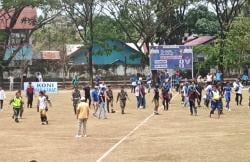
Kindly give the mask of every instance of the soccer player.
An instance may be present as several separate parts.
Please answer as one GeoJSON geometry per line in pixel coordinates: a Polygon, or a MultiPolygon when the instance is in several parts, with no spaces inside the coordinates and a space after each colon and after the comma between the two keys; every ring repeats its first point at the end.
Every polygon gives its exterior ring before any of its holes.
{"type": "Polygon", "coordinates": [[[37,106],[37,112],[40,112],[41,123],[42,125],[47,124],[48,124],[47,114],[48,108],[48,104],[47,106],[48,102],[47,99],[43,91],[41,91],[40,90],[39,95],[37,106]]]}
{"type": "Polygon", "coordinates": [[[183,98],[184,106],[185,108],[188,104],[189,106],[188,95],[188,89],[189,83],[187,82],[185,82],[182,88],[183,98]]]}
{"type": "Polygon", "coordinates": [[[168,84],[164,84],[162,90],[162,100],[164,108],[164,111],[167,111],[169,107],[170,97],[170,93],[169,95],[170,91],[170,85],[168,84]]]}
{"type": "Polygon", "coordinates": [[[192,116],[194,112],[195,116],[197,116],[197,108],[195,104],[195,101],[197,97],[199,94],[199,93],[196,88],[194,81],[188,88],[188,93],[189,103],[190,109],[190,113],[192,116]]]}
{"type": "Polygon", "coordinates": [[[228,111],[231,111],[230,106],[231,97],[232,91],[232,87],[231,89],[230,84],[228,81],[226,85],[224,88],[224,92],[223,92],[226,103],[226,107],[228,111]]]}
{"type": "Polygon", "coordinates": [[[15,121],[17,124],[19,121],[18,117],[19,117],[20,110],[22,107],[24,103],[23,102],[22,97],[21,99],[21,94],[18,92],[17,92],[15,97],[10,101],[10,103],[13,107],[14,115],[12,117],[15,121]]]}
{"type": "MultiPolygon", "coordinates": [[[[20,118],[22,118],[24,110],[24,101],[22,105],[22,107],[21,105],[19,116],[20,114],[20,118]]],[[[21,92],[23,91],[19,90],[17,91],[20,95],[20,97],[22,100],[23,101],[22,95],[21,92]]]]}
{"type": "Polygon", "coordinates": [[[208,109],[211,99],[212,101],[212,89],[213,89],[211,84],[207,84],[205,90],[206,94],[205,105],[208,109]]]}
{"type": "Polygon", "coordinates": [[[87,101],[88,99],[89,105],[90,108],[91,103],[90,89],[90,87],[88,83],[86,83],[83,89],[85,94],[84,94],[86,102],[85,100],[86,103],[87,101]]]}
{"type": "Polygon", "coordinates": [[[215,113],[214,112],[217,108],[218,114],[218,118],[220,118],[221,111],[220,110],[222,106],[220,101],[221,97],[220,93],[217,88],[215,84],[213,87],[212,94],[211,106],[210,117],[211,119],[211,115],[215,113]]]}
{"type": "Polygon", "coordinates": [[[159,89],[159,85],[156,85],[154,89],[154,96],[152,101],[153,101],[155,105],[154,112],[155,115],[159,115],[159,110],[158,112],[159,104],[160,94],[159,89]]]}
{"type": "Polygon", "coordinates": [[[198,91],[197,96],[197,101],[198,107],[201,107],[202,93],[203,87],[200,85],[202,84],[197,82],[195,86],[196,90],[198,91]]]}
{"type": "Polygon", "coordinates": [[[124,110],[125,110],[126,105],[126,101],[128,98],[127,92],[125,91],[123,86],[122,85],[121,90],[118,94],[117,97],[117,101],[116,101],[117,103],[119,99],[120,101],[121,114],[125,114],[124,110]]]}

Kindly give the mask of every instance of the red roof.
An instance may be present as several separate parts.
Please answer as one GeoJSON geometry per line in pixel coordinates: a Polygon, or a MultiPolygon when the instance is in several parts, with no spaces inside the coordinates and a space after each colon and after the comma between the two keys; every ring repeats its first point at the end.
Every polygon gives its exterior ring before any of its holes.
{"type": "Polygon", "coordinates": [[[216,39],[216,37],[214,36],[202,36],[200,37],[199,37],[195,39],[185,43],[184,45],[191,46],[196,46],[204,44],[206,44],[210,43],[216,39]]]}
{"type": "Polygon", "coordinates": [[[61,56],[60,58],[60,51],[42,51],[41,54],[41,59],[44,60],[60,60],[61,56]]]}
{"type": "MultiPolygon", "coordinates": [[[[26,21],[25,23],[24,19],[31,19],[33,20],[37,18],[37,13],[35,8],[29,7],[27,7],[23,9],[23,10],[18,18],[18,19],[13,29],[18,29],[27,30],[32,29],[34,28],[34,24],[32,24],[26,21]]],[[[0,29],[5,29],[9,26],[11,17],[13,15],[13,11],[10,11],[0,10],[0,29]]]]}

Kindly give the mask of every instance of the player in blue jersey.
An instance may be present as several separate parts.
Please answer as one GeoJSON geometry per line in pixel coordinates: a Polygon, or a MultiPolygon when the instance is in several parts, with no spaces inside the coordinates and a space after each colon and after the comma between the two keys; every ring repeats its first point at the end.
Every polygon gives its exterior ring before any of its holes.
{"type": "Polygon", "coordinates": [[[231,97],[232,93],[232,89],[229,82],[227,82],[226,86],[224,88],[224,92],[223,92],[226,103],[226,108],[229,110],[227,111],[231,111],[230,106],[231,97]]]}

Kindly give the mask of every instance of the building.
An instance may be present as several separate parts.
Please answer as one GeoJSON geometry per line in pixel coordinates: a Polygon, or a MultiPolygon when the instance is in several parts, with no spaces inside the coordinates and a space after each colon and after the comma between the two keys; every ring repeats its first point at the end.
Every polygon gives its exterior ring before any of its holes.
{"type": "MultiPolygon", "coordinates": [[[[110,40],[99,44],[95,44],[93,50],[92,61],[94,68],[94,73],[96,74],[100,74],[113,76],[120,75],[120,76],[127,75],[131,75],[139,73],[144,73],[144,69],[142,65],[142,60],[143,54],[140,52],[132,48],[125,43],[117,40],[110,40]]],[[[74,67],[72,70],[76,73],[81,74],[81,72],[77,71],[81,67],[88,67],[88,50],[86,47],[82,47],[77,50],[70,55],[69,56],[74,67]]],[[[82,71],[84,70],[79,70],[82,71]]],[[[145,72],[147,71],[146,69],[145,72]]]]}
{"type": "Polygon", "coordinates": [[[3,61],[8,62],[6,61],[10,60],[12,61],[8,64],[9,68],[9,71],[4,71],[3,74],[4,78],[7,78],[10,71],[16,78],[19,77],[21,78],[24,73],[27,73],[27,66],[32,64],[33,49],[32,48],[31,42],[31,38],[27,37],[30,30],[34,29],[37,16],[37,13],[35,8],[29,7],[25,7],[15,18],[15,10],[13,9],[4,9],[0,10],[0,31],[10,31],[10,35],[8,35],[8,41],[7,48],[5,43],[0,45],[4,45],[4,48],[2,49],[4,54],[3,61]]]}

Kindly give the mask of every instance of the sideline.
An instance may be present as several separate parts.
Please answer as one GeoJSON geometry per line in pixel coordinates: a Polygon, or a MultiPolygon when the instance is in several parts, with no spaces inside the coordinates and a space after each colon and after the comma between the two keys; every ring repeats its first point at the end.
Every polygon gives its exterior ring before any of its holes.
{"type": "MultiPolygon", "coordinates": [[[[144,124],[151,118],[154,116],[154,113],[153,113],[150,115],[145,119],[131,131],[119,141],[115,144],[107,151],[97,160],[95,161],[97,162],[101,162],[114,150],[121,144],[130,136],[144,124]]],[[[178,93],[174,95],[172,99],[173,100],[180,94],[178,93]]]]}

